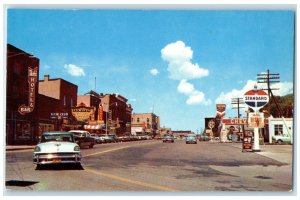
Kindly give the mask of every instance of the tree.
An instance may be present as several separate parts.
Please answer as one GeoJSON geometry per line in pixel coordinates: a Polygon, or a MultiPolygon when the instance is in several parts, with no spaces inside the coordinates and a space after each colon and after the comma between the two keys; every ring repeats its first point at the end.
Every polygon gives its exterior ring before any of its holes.
{"type": "MultiPolygon", "coordinates": [[[[290,94],[282,97],[278,96],[275,96],[277,102],[281,110],[283,117],[288,118],[294,117],[293,116],[293,100],[294,102],[293,94],[290,94]]],[[[273,99],[271,98],[269,102],[270,110],[270,114],[274,117],[278,117],[280,116],[280,112],[279,112],[273,99]]]]}

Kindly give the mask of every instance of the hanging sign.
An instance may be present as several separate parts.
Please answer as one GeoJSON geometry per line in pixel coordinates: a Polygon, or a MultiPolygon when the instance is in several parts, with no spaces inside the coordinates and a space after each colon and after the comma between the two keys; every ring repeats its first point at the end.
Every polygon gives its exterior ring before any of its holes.
{"type": "Polygon", "coordinates": [[[28,100],[28,105],[23,104],[18,108],[18,112],[22,115],[24,115],[33,111],[35,106],[35,89],[37,81],[38,70],[37,66],[36,68],[32,68],[28,67],[28,83],[29,87],[28,100]]]}
{"type": "Polygon", "coordinates": [[[226,104],[216,104],[217,111],[217,115],[220,119],[221,118],[225,116],[226,104]]]}
{"type": "Polygon", "coordinates": [[[103,108],[101,104],[99,104],[98,111],[98,118],[97,122],[100,123],[104,123],[103,118],[103,108]]]}

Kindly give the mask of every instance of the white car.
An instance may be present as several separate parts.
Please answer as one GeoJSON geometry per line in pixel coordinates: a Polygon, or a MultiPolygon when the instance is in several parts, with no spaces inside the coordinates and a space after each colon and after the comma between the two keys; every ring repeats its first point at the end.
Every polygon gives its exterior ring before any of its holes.
{"type": "Polygon", "coordinates": [[[33,163],[37,165],[38,169],[41,165],[48,164],[53,164],[68,163],[81,164],[81,157],[80,148],[78,144],[74,140],[73,134],[69,132],[46,132],[42,134],[40,142],[35,148],[33,154],[33,163]]]}

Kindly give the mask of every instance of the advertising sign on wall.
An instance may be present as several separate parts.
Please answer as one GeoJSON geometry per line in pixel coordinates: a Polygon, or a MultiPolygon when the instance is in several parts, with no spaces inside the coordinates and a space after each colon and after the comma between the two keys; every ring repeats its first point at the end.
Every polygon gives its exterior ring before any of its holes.
{"type": "Polygon", "coordinates": [[[94,118],[95,110],[95,108],[94,107],[90,107],[80,106],[78,107],[72,108],[72,115],[79,121],[87,121],[91,118],[94,118]]]}

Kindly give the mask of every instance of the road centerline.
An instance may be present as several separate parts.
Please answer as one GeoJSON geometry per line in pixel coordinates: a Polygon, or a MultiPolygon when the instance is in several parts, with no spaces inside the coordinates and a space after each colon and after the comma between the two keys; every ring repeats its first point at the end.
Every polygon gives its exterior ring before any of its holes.
{"type": "Polygon", "coordinates": [[[128,183],[145,187],[150,188],[157,190],[163,191],[174,192],[178,192],[178,190],[171,188],[158,185],[150,184],[152,183],[147,183],[130,179],[118,176],[111,174],[105,173],[91,169],[92,168],[85,168],[85,171],[101,176],[109,178],[120,181],[127,183],[128,183]]]}

